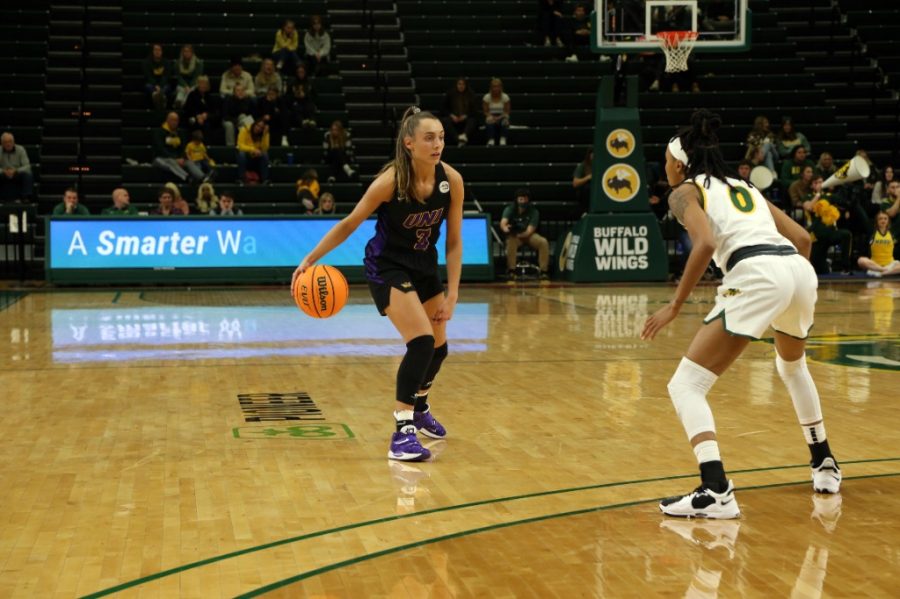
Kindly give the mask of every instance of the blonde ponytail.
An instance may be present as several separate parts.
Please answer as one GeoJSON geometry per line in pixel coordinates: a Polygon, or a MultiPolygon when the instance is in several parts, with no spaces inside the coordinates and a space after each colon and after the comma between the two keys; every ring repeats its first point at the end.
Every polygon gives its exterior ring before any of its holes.
{"type": "Polygon", "coordinates": [[[383,167],[379,174],[386,172],[389,168],[394,167],[395,187],[398,201],[409,201],[415,197],[414,176],[412,158],[410,152],[403,143],[406,137],[414,137],[419,124],[423,119],[437,119],[434,115],[429,112],[423,111],[415,106],[410,106],[404,113],[398,131],[395,147],[395,157],[383,167]]]}

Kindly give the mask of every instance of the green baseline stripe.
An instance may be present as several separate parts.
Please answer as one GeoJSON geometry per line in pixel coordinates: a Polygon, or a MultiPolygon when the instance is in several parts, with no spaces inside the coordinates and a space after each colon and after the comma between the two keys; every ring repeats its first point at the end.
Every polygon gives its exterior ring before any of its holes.
{"type": "MultiPolygon", "coordinates": [[[[629,507],[658,501],[663,498],[655,498],[629,502],[599,506],[566,512],[546,515],[481,527],[414,542],[404,545],[360,556],[325,566],[296,575],[237,596],[236,599],[249,599],[308,578],[347,566],[353,565],[392,553],[396,553],[439,542],[487,532],[513,526],[589,513],[629,507]]],[[[809,484],[809,480],[767,484],[740,488],[740,492],[809,484]]],[[[879,478],[900,476],[900,472],[892,473],[847,477],[843,480],[853,480],[879,478]]]]}
{"type": "MultiPolygon", "coordinates": [[[[162,578],[214,563],[279,546],[358,528],[448,511],[452,511],[497,503],[604,488],[697,477],[696,473],[652,478],[550,490],[515,496],[511,496],[441,507],[407,514],[390,516],[341,526],[287,538],[189,563],[113,586],[82,597],[81,599],[93,599],[105,596],[162,578]]],[[[767,467],[729,471],[729,474],[740,474],[809,467],[808,463],[803,464],[767,467]]],[[[900,461],[900,457],[863,459],[851,461],[841,461],[841,465],[854,464],[900,461]]]]}

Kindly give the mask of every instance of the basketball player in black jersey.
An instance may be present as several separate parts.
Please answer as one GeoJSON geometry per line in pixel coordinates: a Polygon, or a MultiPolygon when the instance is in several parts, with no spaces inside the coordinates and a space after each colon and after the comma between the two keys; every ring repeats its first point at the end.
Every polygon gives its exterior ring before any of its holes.
{"type": "Polygon", "coordinates": [[[452,316],[458,297],[462,252],[461,231],[464,191],[462,178],[458,172],[440,160],[444,144],[444,131],[439,119],[412,106],[405,112],[398,134],[394,159],[387,163],[351,213],[332,228],[303,260],[293,274],[292,287],[304,271],[349,237],[364,220],[375,212],[377,216],[375,235],[366,245],[365,270],[371,293],[378,311],[389,318],[403,338],[407,349],[397,374],[395,417],[396,427],[388,454],[389,459],[409,461],[426,461],[431,453],[417,440],[416,431],[433,438],[444,438],[446,431],[431,414],[428,402],[428,392],[447,354],[446,323],[452,316]],[[437,244],[441,222],[447,220],[446,256],[448,281],[446,295],[438,272],[437,244]]]}

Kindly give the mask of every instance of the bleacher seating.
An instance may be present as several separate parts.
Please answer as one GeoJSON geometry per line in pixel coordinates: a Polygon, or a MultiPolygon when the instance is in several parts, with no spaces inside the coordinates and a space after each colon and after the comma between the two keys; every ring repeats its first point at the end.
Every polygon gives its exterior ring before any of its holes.
{"type": "MultiPolygon", "coordinates": [[[[150,205],[165,177],[150,165],[152,132],[164,117],[150,108],[141,88],[140,64],[153,42],[164,43],[168,60],[175,57],[182,43],[193,43],[215,90],[231,56],[240,55],[253,75],[270,50],[275,32],[286,16],[295,19],[302,33],[310,14],[323,14],[332,34],[336,64],[315,82],[319,105],[318,129],[291,131],[290,148],[272,147],[272,186],[236,187],[234,151],[216,134],[207,143],[220,165],[216,187],[238,189],[245,212],[297,211],[293,185],[305,168],[317,167],[324,189],[336,193],[339,209],[348,210],[392,152],[393,118],[410,103],[437,111],[444,94],[458,76],[466,76],[479,96],[486,91],[491,77],[499,76],[512,100],[512,126],[507,147],[487,148],[479,137],[465,147],[447,147],[444,157],[466,178],[468,192],[496,218],[517,187],[530,186],[545,217],[560,224],[577,217],[570,176],[593,137],[595,95],[600,79],[613,75],[614,62],[588,57],[577,63],[563,62],[563,49],[540,45],[535,38],[535,8],[533,0],[368,0],[368,16],[354,0],[316,0],[300,4],[278,0],[130,0],[119,7],[105,0],[89,10],[37,1],[8,13],[0,26],[0,47],[9,58],[0,69],[16,86],[0,91],[0,124],[15,131],[18,142],[27,147],[37,174],[51,173],[40,207],[43,212],[58,201],[58,188],[72,179],[66,172],[74,155],[90,156],[92,175],[83,182],[86,204],[95,211],[108,204],[110,188],[123,182],[138,205],[150,205]],[[361,180],[326,184],[321,145],[324,130],[335,118],[346,122],[354,137],[361,180]],[[96,21],[89,54],[71,53],[80,38],[65,29],[90,13],[96,21]],[[81,126],[73,118],[65,95],[82,97],[96,112],[81,126]],[[48,86],[52,87],[53,99],[45,104],[48,86]]],[[[894,24],[893,12],[878,0],[771,0],[750,0],[753,13],[752,49],[745,53],[696,53],[693,65],[702,93],[642,92],[639,98],[646,160],[660,161],[667,140],[699,105],[718,111],[726,122],[720,134],[725,157],[734,162],[743,157],[745,136],[756,116],[763,113],[775,125],[788,114],[818,152],[829,149],[840,163],[861,146],[881,165],[896,156],[900,51],[894,47],[900,27],[894,24]]],[[[632,54],[625,68],[629,75],[642,70],[640,57],[632,54]]],[[[193,188],[182,190],[192,199],[193,188]]]]}

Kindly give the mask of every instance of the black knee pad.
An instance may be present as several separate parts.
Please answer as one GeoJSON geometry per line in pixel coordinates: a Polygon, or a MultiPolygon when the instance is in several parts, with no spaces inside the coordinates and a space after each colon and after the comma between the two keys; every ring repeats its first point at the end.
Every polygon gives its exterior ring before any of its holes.
{"type": "Polygon", "coordinates": [[[446,341],[443,345],[434,349],[434,353],[423,382],[422,389],[429,389],[437,375],[441,367],[442,363],[448,354],[448,345],[446,341]]]}
{"type": "Polygon", "coordinates": [[[414,405],[416,392],[420,389],[430,365],[435,352],[433,335],[423,335],[413,339],[407,343],[407,351],[400,365],[397,375],[396,400],[405,404],[414,405]]]}

